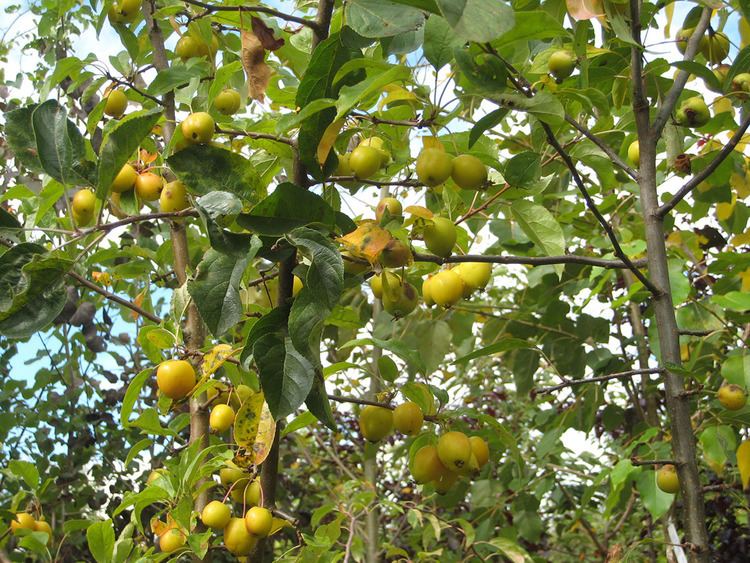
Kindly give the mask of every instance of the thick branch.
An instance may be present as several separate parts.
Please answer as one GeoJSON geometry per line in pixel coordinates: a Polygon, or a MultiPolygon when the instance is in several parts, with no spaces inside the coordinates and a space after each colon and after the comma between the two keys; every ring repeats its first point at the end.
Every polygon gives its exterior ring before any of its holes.
{"type": "MultiPolygon", "coordinates": [[[[688,71],[684,70],[680,70],[674,80],[673,85],[665,96],[654,122],[652,128],[654,135],[653,139],[658,139],[662,131],[673,111],[678,99],[686,84],[690,75],[688,71]]],[[[695,27],[693,33],[688,41],[684,55],[684,61],[693,61],[698,52],[700,44],[710,23],[712,8],[704,8],[699,21],[695,27]]]]}
{"type": "Polygon", "coordinates": [[[708,165],[700,172],[694,176],[679,189],[672,199],[662,205],[656,210],[656,214],[661,217],[667,214],[702,182],[708,178],[734,150],[739,143],[750,126],[750,113],[749,112],[731,138],[708,165]]]}
{"type": "Polygon", "coordinates": [[[161,319],[157,316],[132,302],[122,298],[113,293],[110,292],[72,271],[67,273],[68,276],[75,280],[78,284],[82,285],[95,292],[100,294],[109,300],[119,304],[133,311],[157,324],[161,323],[161,319]]]}
{"type": "Polygon", "coordinates": [[[536,394],[544,394],[553,392],[567,387],[571,387],[591,383],[601,382],[616,379],[627,378],[639,375],[646,374],[661,373],[665,370],[661,368],[655,368],[651,369],[641,369],[633,370],[589,378],[584,379],[570,380],[558,385],[536,390],[536,394]]]}
{"type": "Polygon", "coordinates": [[[315,30],[318,26],[317,22],[312,21],[301,17],[289,14],[270,8],[263,6],[233,5],[216,5],[207,3],[197,0],[183,0],[184,3],[202,8],[209,13],[215,12],[230,11],[253,13],[262,13],[288,21],[312,28],[315,30]]]}
{"type": "MultiPolygon", "coordinates": [[[[478,262],[502,264],[524,264],[533,266],[563,264],[580,264],[612,269],[620,269],[629,267],[623,261],[574,255],[568,255],[537,257],[491,255],[457,255],[444,258],[439,256],[415,253],[413,257],[416,262],[430,262],[438,264],[469,262],[478,262]]],[[[635,260],[632,264],[636,266],[646,264],[645,260],[635,260]]]]}

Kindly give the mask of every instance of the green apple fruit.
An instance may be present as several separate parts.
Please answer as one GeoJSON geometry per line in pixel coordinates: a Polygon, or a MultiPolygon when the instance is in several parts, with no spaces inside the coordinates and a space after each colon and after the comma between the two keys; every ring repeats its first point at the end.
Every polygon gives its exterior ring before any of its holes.
{"type": "Polygon", "coordinates": [[[463,189],[474,190],[482,188],[487,181],[488,175],[487,167],[475,156],[467,154],[463,154],[453,158],[453,163],[451,176],[456,185],[463,189]]]}
{"type": "Polygon", "coordinates": [[[109,116],[116,118],[122,117],[127,107],[128,100],[127,97],[123,91],[119,89],[115,89],[110,91],[105,102],[104,113],[109,116]]]}
{"type": "Polygon", "coordinates": [[[241,98],[240,94],[237,90],[230,88],[226,88],[219,93],[214,101],[214,104],[217,110],[224,115],[232,115],[238,112],[241,105],[241,98]]]}
{"type": "Polygon", "coordinates": [[[445,151],[435,148],[425,148],[419,154],[416,161],[416,171],[419,181],[426,186],[433,187],[440,185],[451,176],[452,170],[452,158],[445,151]]]}
{"type": "Polygon", "coordinates": [[[574,71],[576,64],[576,59],[573,54],[566,50],[558,50],[551,54],[548,61],[548,70],[551,75],[559,81],[561,81],[570,76],[574,71]]]}
{"type": "Polygon", "coordinates": [[[430,220],[427,220],[423,230],[423,239],[428,249],[437,256],[446,257],[450,255],[457,239],[457,232],[456,227],[451,220],[443,217],[434,217],[430,220]]]}

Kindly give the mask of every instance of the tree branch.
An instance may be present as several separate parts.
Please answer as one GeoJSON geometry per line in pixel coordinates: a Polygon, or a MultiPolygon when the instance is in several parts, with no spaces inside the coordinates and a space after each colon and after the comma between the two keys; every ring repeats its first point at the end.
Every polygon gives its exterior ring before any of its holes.
{"type": "MultiPolygon", "coordinates": [[[[684,88],[688,80],[690,73],[685,70],[679,70],[672,86],[665,96],[662,104],[659,110],[652,126],[652,130],[654,134],[654,139],[658,139],[662,131],[673,111],[678,99],[684,88]]],[[[709,26],[712,9],[707,7],[703,9],[699,22],[695,27],[693,33],[688,41],[684,55],[684,61],[693,61],[699,49],[700,42],[709,26]]],[[[638,29],[638,36],[640,42],[640,29],[638,29]]],[[[631,4],[638,1],[636,0],[631,0],[631,4]]]]}
{"type": "Polygon", "coordinates": [[[296,142],[292,139],[287,137],[255,132],[232,130],[226,130],[216,126],[216,132],[218,133],[236,137],[239,136],[243,136],[254,139],[269,140],[289,145],[296,148],[296,142]]]}
{"type": "Polygon", "coordinates": [[[657,216],[662,217],[669,213],[672,209],[698,186],[702,182],[709,177],[734,150],[739,143],[750,126],[750,112],[742,122],[731,138],[710,163],[699,173],[694,176],[679,189],[672,199],[660,206],[656,211],[657,216]]]}
{"type": "Polygon", "coordinates": [[[157,324],[161,322],[160,318],[152,313],[147,311],[134,303],[120,297],[115,294],[108,291],[76,273],[71,271],[66,274],[73,279],[79,284],[103,296],[107,299],[128,308],[142,316],[157,324]]]}
{"type": "Polygon", "coordinates": [[[611,226],[603,216],[594,202],[576,168],[574,163],[569,155],[558,142],[551,129],[546,123],[540,122],[547,136],[548,141],[556,150],[567,166],[576,185],[583,196],[587,206],[604,229],[612,243],[615,254],[619,257],[629,270],[631,270],[636,277],[652,294],[657,295],[659,291],[650,281],[635,265],[625,253],[620,245],[615,232],[611,226]]]}
{"type": "MultiPolygon", "coordinates": [[[[388,403],[384,403],[375,401],[347,396],[328,394],[327,397],[331,400],[336,402],[356,404],[363,406],[373,406],[388,409],[393,411],[396,407],[388,403]]],[[[438,416],[428,415],[424,414],[424,420],[435,422],[438,420],[438,416]]]]}
{"type": "Polygon", "coordinates": [[[638,177],[638,173],[624,161],[619,156],[609,145],[583,125],[570,116],[566,114],[564,119],[588,139],[594,143],[598,147],[611,159],[613,163],[619,167],[633,179],[637,181],[638,177]]]}
{"type": "MultiPolygon", "coordinates": [[[[612,269],[629,268],[623,261],[582,256],[570,254],[557,256],[537,257],[490,255],[460,255],[450,256],[445,258],[433,255],[413,253],[414,260],[418,262],[430,262],[438,264],[469,262],[477,262],[503,264],[524,264],[533,266],[563,264],[580,264],[612,269]]],[[[645,265],[645,258],[631,263],[635,266],[645,265]]]]}
{"type": "Polygon", "coordinates": [[[230,11],[253,13],[262,13],[288,21],[312,28],[314,30],[318,27],[318,23],[307,19],[289,14],[270,8],[263,6],[253,6],[241,5],[237,6],[225,5],[216,5],[207,3],[197,0],[182,0],[184,3],[202,8],[209,13],[215,12],[230,11]]]}
{"type": "Polygon", "coordinates": [[[359,113],[354,113],[349,116],[355,119],[366,120],[376,125],[379,124],[386,124],[390,125],[420,128],[426,128],[431,127],[434,123],[435,119],[434,117],[409,120],[399,120],[385,119],[367,114],[359,113]]]}
{"type": "Polygon", "coordinates": [[[614,379],[628,378],[638,375],[647,374],[662,373],[664,368],[654,368],[652,369],[641,369],[633,370],[589,378],[583,379],[569,380],[561,384],[554,386],[536,390],[536,394],[544,394],[549,393],[568,387],[576,386],[591,383],[607,381],[614,379]]]}
{"type": "Polygon", "coordinates": [[[403,180],[387,181],[381,181],[358,179],[353,176],[333,176],[328,178],[328,181],[339,183],[348,182],[354,182],[374,186],[383,187],[392,186],[415,187],[423,187],[423,184],[416,180],[407,179],[403,180]]]}
{"type": "Polygon", "coordinates": [[[633,456],[629,459],[634,466],[657,465],[677,465],[676,461],[670,460],[642,460],[635,456],[633,456]]]}

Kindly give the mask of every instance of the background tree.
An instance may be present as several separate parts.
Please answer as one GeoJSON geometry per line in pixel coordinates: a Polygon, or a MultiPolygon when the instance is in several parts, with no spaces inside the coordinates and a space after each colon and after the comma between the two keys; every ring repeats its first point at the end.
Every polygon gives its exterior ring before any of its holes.
{"type": "Polygon", "coordinates": [[[750,480],[750,444],[746,438],[750,280],[746,102],[750,93],[747,4],[714,5],[552,1],[513,6],[493,0],[329,0],[267,3],[137,0],[85,4],[52,0],[5,8],[11,22],[0,44],[5,61],[32,54],[34,63],[3,79],[3,186],[0,195],[1,490],[3,560],[124,561],[180,559],[473,561],[504,557],[513,561],[650,560],[740,561],[747,547],[745,488],[750,480]],[[97,36],[102,51],[87,53],[80,45],[97,36]]]}

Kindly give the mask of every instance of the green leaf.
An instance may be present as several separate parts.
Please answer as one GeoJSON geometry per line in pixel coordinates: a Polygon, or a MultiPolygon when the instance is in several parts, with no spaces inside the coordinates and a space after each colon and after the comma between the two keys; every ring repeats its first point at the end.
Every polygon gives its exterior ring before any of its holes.
{"type": "Polygon", "coordinates": [[[644,471],[636,478],[636,486],[641,497],[643,504],[655,520],[659,519],[663,515],[668,511],[674,499],[675,495],[663,492],[656,484],[656,471],[644,471]]]}
{"type": "Polygon", "coordinates": [[[411,74],[409,70],[402,66],[395,66],[384,72],[379,72],[371,75],[354,85],[341,87],[338,99],[336,103],[337,113],[334,119],[339,119],[345,116],[358,104],[374,94],[380,94],[385,86],[394,82],[408,80],[411,74]]]}
{"type": "Polygon", "coordinates": [[[423,48],[425,57],[436,70],[440,70],[444,66],[450,63],[454,57],[453,52],[455,48],[460,46],[462,42],[455,34],[451,27],[445,19],[439,16],[434,15],[429,17],[425,25],[424,32],[424,43],[423,48]]]}
{"type": "Polygon", "coordinates": [[[140,415],[135,420],[130,423],[131,426],[139,428],[146,433],[165,436],[175,436],[177,433],[173,430],[162,426],[157,412],[154,408],[150,407],[142,411],[140,415]]]}
{"type": "Polygon", "coordinates": [[[672,63],[670,65],[699,77],[705,82],[707,87],[714,91],[722,91],[722,84],[713,72],[706,65],[691,61],[677,61],[672,63]]]}
{"type": "MultiPolygon", "coordinates": [[[[335,99],[336,95],[333,86],[333,81],[339,69],[349,60],[357,57],[360,53],[348,44],[353,40],[351,30],[345,26],[341,32],[331,34],[327,39],[320,43],[313,52],[308,66],[298,86],[295,104],[302,109],[315,100],[322,98],[335,99]]],[[[317,161],[317,149],[326,128],[333,122],[336,112],[332,107],[315,113],[303,122],[298,135],[298,147],[300,156],[309,173],[318,180],[322,180],[324,176],[320,165],[317,161]]]]}
{"type": "Polygon", "coordinates": [[[507,163],[504,173],[505,180],[513,187],[526,188],[537,182],[541,176],[541,159],[539,154],[530,151],[526,151],[513,156],[507,163]]]}
{"type": "Polygon", "coordinates": [[[337,424],[334,418],[329,400],[326,392],[324,379],[317,369],[312,387],[305,401],[306,406],[314,416],[332,430],[337,430],[337,424]]]}
{"type": "Polygon", "coordinates": [[[32,124],[38,157],[42,167],[46,173],[66,186],[70,186],[76,184],[80,178],[74,171],[74,164],[82,162],[85,151],[83,137],[73,123],[67,119],[67,111],[54,100],[48,100],[35,108],[31,117],[32,124]]]}
{"type": "Polygon", "coordinates": [[[65,275],[73,265],[72,261],[43,254],[46,250],[37,244],[24,243],[15,246],[0,257],[0,333],[12,338],[25,338],[50,324],[61,311],[67,299],[63,281],[65,275]]]}
{"type": "Polygon", "coordinates": [[[673,259],[668,262],[669,279],[673,301],[676,307],[686,301],[690,293],[691,287],[691,282],[685,271],[685,263],[681,260],[673,259]]]}
{"type": "Polygon", "coordinates": [[[452,363],[456,364],[465,363],[473,359],[480,357],[497,354],[501,354],[509,351],[526,348],[533,348],[533,345],[525,340],[514,338],[504,338],[495,343],[474,351],[457,359],[452,363]]]}
{"type": "Polygon", "coordinates": [[[317,113],[326,109],[333,108],[337,104],[335,99],[321,98],[312,101],[299,111],[283,115],[278,120],[276,124],[276,129],[277,133],[282,134],[298,126],[307,119],[317,113]]]}
{"type": "Polygon", "coordinates": [[[746,72],[749,67],[750,69],[750,46],[746,46],[745,48],[741,49],[734,59],[725,79],[724,84],[731,84],[734,77],[738,74],[746,72]]]}
{"type": "Polygon", "coordinates": [[[486,131],[492,129],[503,121],[509,110],[505,108],[499,108],[488,113],[478,120],[472,128],[470,132],[468,145],[470,149],[483,135],[486,131]]]}
{"type": "Polygon", "coordinates": [[[208,250],[199,264],[194,279],[188,281],[187,288],[197,307],[204,322],[211,333],[216,337],[221,336],[243,319],[243,308],[239,290],[240,283],[245,270],[259,247],[259,242],[256,238],[255,251],[245,255],[224,254],[212,249],[208,250]]]}
{"type": "Polygon", "coordinates": [[[147,91],[151,96],[159,96],[174,89],[179,86],[186,85],[194,78],[201,78],[208,75],[209,71],[209,64],[205,61],[200,61],[199,63],[188,66],[178,63],[171,65],[169,68],[159,71],[154,79],[149,85],[147,91]]]}
{"type": "Polygon", "coordinates": [[[93,523],[88,528],[86,534],[89,550],[97,563],[107,563],[111,562],[114,548],[115,536],[113,525],[111,520],[93,523]]]}
{"type": "Polygon", "coordinates": [[[707,458],[714,463],[722,466],[734,457],[735,452],[737,448],[737,443],[734,430],[731,426],[725,425],[710,426],[703,431],[699,437],[700,443],[707,458]]]}
{"type": "Polygon", "coordinates": [[[32,105],[21,108],[5,113],[5,134],[7,142],[18,160],[27,168],[35,172],[43,172],[44,170],[40,161],[37,149],[37,145],[32,125],[32,114],[38,105],[32,105]]]}
{"type": "Polygon", "coordinates": [[[726,309],[739,312],[744,312],[750,310],[750,293],[737,291],[732,291],[721,295],[715,295],[711,297],[711,301],[723,308],[726,309]]]}
{"type": "Polygon", "coordinates": [[[514,12],[509,5],[505,4],[502,0],[436,0],[441,13],[459,37],[465,41],[471,41],[479,43],[492,41],[510,30],[514,27],[514,12]]]}
{"type": "Polygon", "coordinates": [[[154,371],[154,369],[150,367],[141,371],[133,378],[129,384],[122,402],[120,417],[121,426],[126,427],[130,426],[130,416],[134,406],[146,381],[154,371]]]}
{"type": "Polygon", "coordinates": [[[424,15],[421,10],[387,0],[350,0],[347,4],[346,18],[348,24],[359,34],[365,37],[374,38],[392,37],[410,31],[414,31],[420,28],[424,22],[424,15]]]}
{"type": "Polygon", "coordinates": [[[148,448],[153,444],[152,440],[148,438],[144,438],[131,447],[126,458],[125,463],[126,468],[133,462],[140,453],[148,448]]]}
{"type": "Polygon", "coordinates": [[[123,166],[132,158],[134,153],[145,137],[149,135],[162,114],[157,110],[147,112],[138,112],[125,116],[115,125],[103,139],[99,159],[96,194],[98,199],[103,200],[108,196],[112,182],[123,166]]]}
{"type": "Polygon", "coordinates": [[[508,538],[500,536],[498,536],[488,541],[489,545],[495,548],[511,561],[513,563],[532,563],[532,559],[525,549],[520,546],[514,541],[508,538]]]}
{"type": "MultiPolygon", "coordinates": [[[[552,214],[544,207],[526,200],[518,200],[511,205],[511,214],[528,238],[548,256],[565,254],[565,238],[561,227],[552,214]]],[[[554,267],[560,277],[562,275],[563,265],[559,264],[554,267]]]]}
{"type": "Polygon", "coordinates": [[[502,94],[497,97],[497,102],[502,106],[517,111],[522,111],[530,113],[540,120],[552,126],[556,126],[560,125],[564,122],[565,112],[561,103],[555,96],[548,92],[543,91],[535,93],[534,97],[530,98],[517,94],[502,94]]]}
{"type": "Polygon", "coordinates": [[[388,356],[382,356],[378,358],[377,364],[378,368],[378,373],[383,380],[390,382],[392,382],[396,380],[399,374],[398,368],[394,361],[388,356]]]}
{"type": "Polygon", "coordinates": [[[489,54],[485,54],[475,55],[470,48],[458,47],[454,49],[454,56],[459,69],[471,83],[482,92],[490,94],[495,94],[505,89],[507,84],[507,70],[501,60],[489,54]]]}
{"type": "Polygon", "coordinates": [[[563,27],[558,20],[545,11],[540,10],[532,11],[515,11],[515,25],[509,30],[492,43],[497,50],[517,42],[527,42],[533,40],[551,39],[558,37],[571,37],[570,32],[563,27]]]}
{"type": "Polygon", "coordinates": [[[322,197],[292,183],[286,182],[276,187],[273,193],[256,205],[249,214],[241,214],[237,219],[238,224],[259,234],[276,236],[283,235],[298,227],[314,224],[322,225],[331,230],[336,228],[336,213],[322,197]]]}
{"type": "Polygon", "coordinates": [[[251,204],[259,201],[265,194],[265,188],[262,184],[257,172],[251,162],[243,156],[232,151],[206,144],[207,145],[192,145],[176,153],[167,159],[168,164],[180,180],[184,182],[192,192],[204,195],[214,191],[223,191],[232,193],[251,204]]]}
{"type": "Polygon", "coordinates": [[[11,460],[8,465],[9,470],[16,476],[22,478],[26,484],[31,490],[35,490],[39,484],[39,473],[35,465],[31,462],[19,460],[11,460]]]}

